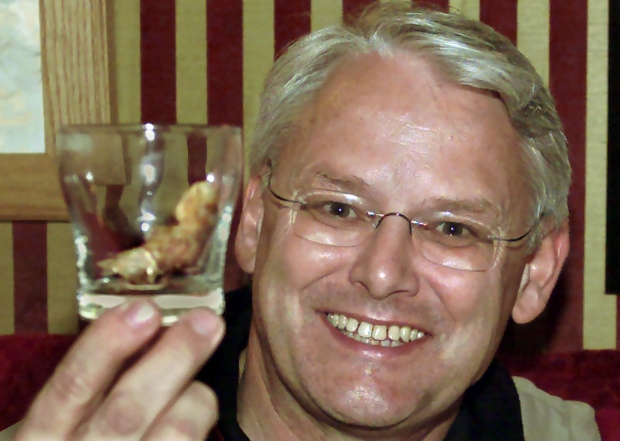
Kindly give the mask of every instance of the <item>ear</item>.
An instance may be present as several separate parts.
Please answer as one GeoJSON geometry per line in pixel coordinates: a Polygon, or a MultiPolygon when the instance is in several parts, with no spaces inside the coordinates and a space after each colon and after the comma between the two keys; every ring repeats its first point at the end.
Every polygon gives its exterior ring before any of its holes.
{"type": "Polygon", "coordinates": [[[547,304],[560,273],[569,251],[569,238],[568,225],[566,224],[561,227],[550,232],[543,238],[539,247],[530,257],[530,261],[525,266],[518,294],[512,312],[512,317],[516,323],[526,323],[531,321],[541,314],[547,304]]]}
{"type": "Polygon", "coordinates": [[[264,212],[264,207],[262,197],[262,184],[260,176],[252,176],[248,182],[244,196],[243,205],[240,221],[235,241],[235,249],[237,260],[241,268],[246,272],[250,274],[254,272],[258,244],[264,212]]]}

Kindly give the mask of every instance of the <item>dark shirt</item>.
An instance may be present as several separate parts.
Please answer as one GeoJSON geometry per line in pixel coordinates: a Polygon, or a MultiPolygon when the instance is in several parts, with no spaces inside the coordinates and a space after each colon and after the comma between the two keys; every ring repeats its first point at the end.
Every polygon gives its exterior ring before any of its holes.
{"type": "MultiPolygon", "coordinates": [[[[464,396],[461,408],[444,441],[524,441],[519,399],[516,388],[510,375],[497,361],[493,361],[481,379],[468,389],[464,396]]],[[[209,437],[207,441],[249,441],[248,437],[241,429],[237,421],[237,390],[239,378],[239,356],[247,345],[251,318],[251,291],[249,287],[226,294],[226,309],[224,316],[227,326],[226,334],[221,345],[197,376],[198,380],[210,385],[218,396],[220,407],[220,417],[217,427],[209,437]]]]}

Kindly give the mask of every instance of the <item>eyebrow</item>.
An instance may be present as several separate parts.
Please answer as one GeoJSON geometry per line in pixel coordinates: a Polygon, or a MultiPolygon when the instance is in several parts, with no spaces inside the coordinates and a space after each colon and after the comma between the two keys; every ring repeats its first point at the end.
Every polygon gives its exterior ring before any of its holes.
{"type": "Polygon", "coordinates": [[[430,212],[447,212],[460,215],[483,215],[488,220],[493,220],[501,223],[506,217],[506,211],[496,204],[485,198],[463,199],[459,198],[455,199],[443,197],[429,198],[423,200],[421,213],[430,212]]]}
{"type": "MultiPolygon", "coordinates": [[[[482,215],[489,220],[501,222],[506,218],[508,213],[502,207],[495,204],[488,199],[482,197],[470,199],[441,197],[435,197],[425,198],[416,211],[417,215],[422,215],[429,213],[447,212],[458,215],[482,215]]],[[[324,170],[317,170],[309,181],[310,185],[314,188],[353,194],[357,196],[376,193],[376,189],[362,178],[357,176],[334,177],[324,170]]]]}
{"type": "Polygon", "coordinates": [[[318,188],[322,189],[340,191],[340,192],[357,194],[363,192],[373,192],[373,187],[362,178],[355,176],[346,176],[339,178],[334,177],[329,175],[328,172],[322,171],[316,171],[314,175],[310,180],[311,185],[317,189],[316,185],[323,186],[318,188]]]}

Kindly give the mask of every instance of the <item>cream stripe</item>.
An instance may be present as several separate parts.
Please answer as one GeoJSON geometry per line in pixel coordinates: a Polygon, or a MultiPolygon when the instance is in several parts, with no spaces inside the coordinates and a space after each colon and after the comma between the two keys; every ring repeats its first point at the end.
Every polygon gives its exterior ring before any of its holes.
{"type": "Polygon", "coordinates": [[[47,222],[47,255],[48,287],[48,332],[52,334],[75,334],[78,330],[78,316],[76,298],[77,277],[76,272],[76,261],[73,237],[70,224],[65,222],[47,222]]]}
{"type": "Polygon", "coordinates": [[[0,335],[10,334],[14,334],[14,287],[13,276],[14,272],[13,259],[13,249],[12,222],[0,222],[0,283],[2,287],[0,293],[0,335]]]}
{"type": "Polygon", "coordinates": [[[550,11],[549,0],[519,0],[517,14],[518,18],[517,43],[518,48],[527,56],[542,78],[545,84],[549,84],[549,43],[550,11]]]}
{"type": "Polygon", "coordinates": [[[207,120],[207,85],[206,74],[207,64],[206,51],[206,1],[184,0],[176,0],[176,78],[177,120],[181,123],[205,124],[207,120]]]}
{"type": "Polygon", "coordinates": [[[311,7],[311,27],[312,31],[333,25],[339,25],[342,21],[342,13],[343,9],[342,4],[342,0],[312,0],[311,7]]]}
{"type": "Polygon", "coordinates": [[[607,49],[608,43],[608,5],[606,0],[590,0],[588,6],[587,102],[586,131],[586,179],[584,281],[584,318],[583,341],[584,349],[616,348],[616,309],[617,296],[605,295],[606,225],[606,213],[607,121],[607,104],[608,84],[607,79],[608,57],[607,49]]]}
{"type": "Polygon", "coordinates": [[[466,16],[470,18],[478,20],[480,16],[480,0],[450,0],[449,5],[450,8],[459,11],[466,16]]]}
{"type": "Polygon", "coordinates": [[[273,63],[274,53],[274,5],[273,0],[243,0],[243,7],[243,88],[244,118],[243,122],[245,143],[247,152],[247,142],[251,136],[252,131],[255,124],[259,106],[259,96],[266,76],[273,63]]]}
{"type": "Polygon", "coordinates": [[[123,123],[132,122],[139,122],[141,117],[140,70],[140,1],[113,0],[114,47],[112,63],[111,83],[113,102],[112,109],[113,120],[123,123]]]}

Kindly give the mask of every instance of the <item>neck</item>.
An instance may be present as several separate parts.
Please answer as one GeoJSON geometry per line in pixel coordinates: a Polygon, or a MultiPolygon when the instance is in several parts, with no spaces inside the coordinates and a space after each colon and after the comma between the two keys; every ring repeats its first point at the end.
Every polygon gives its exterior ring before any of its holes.
{"type": "Polygon", "coordinates": [[[299,404],[292,400],[292,396],[278,387],[268,384],[269,375],[265,371],[262,356],[252,349],[258,347],[252,344],[254,337],[251,331],[249,345],[242,355],[240,370],[241,375],[238,393],[238,421],[242,429],[252,441],[271,441],[275,439],[298,440],[324,440],[329,439],[320,433],[319,428],[306,419],[299,417],[299,404]],[[287,410],[282,412],[282,408],[287,410]]]}

